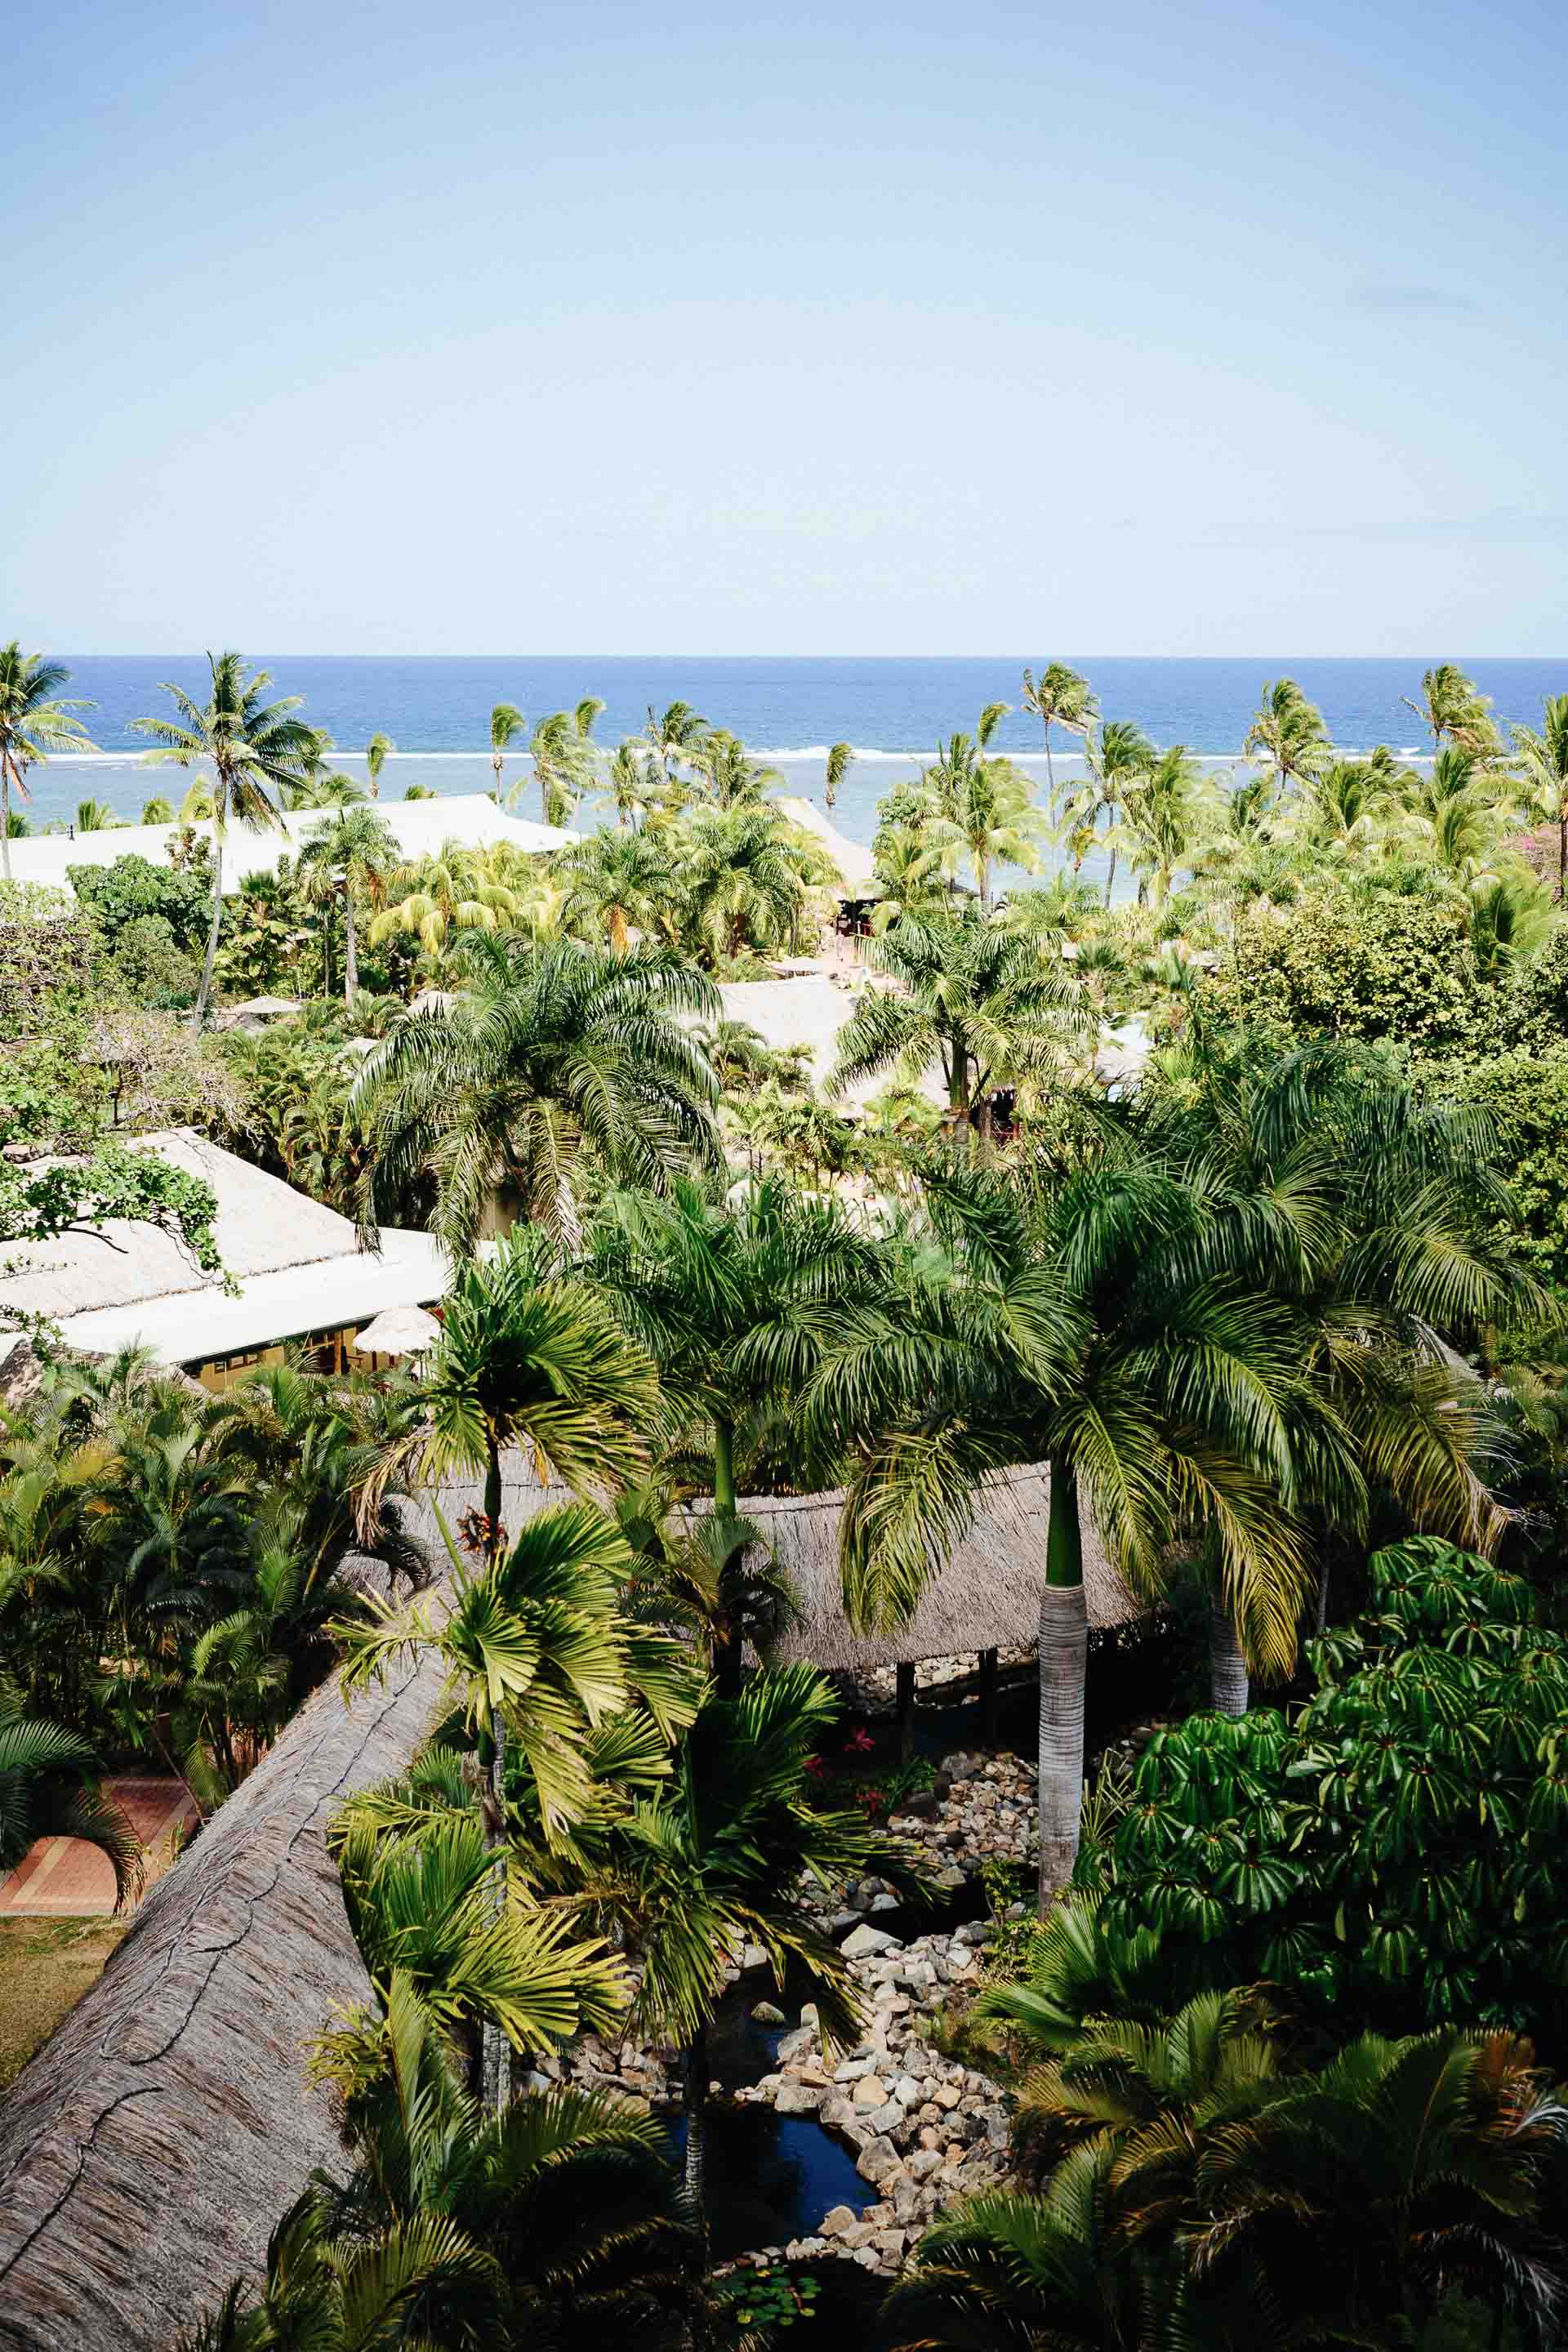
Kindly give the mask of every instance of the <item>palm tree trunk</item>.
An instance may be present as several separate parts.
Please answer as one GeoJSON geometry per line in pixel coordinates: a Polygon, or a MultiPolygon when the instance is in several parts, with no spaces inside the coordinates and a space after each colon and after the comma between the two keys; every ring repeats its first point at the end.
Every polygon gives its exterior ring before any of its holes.
{"type": "Polygon", "coordinates": [[[1216,1712],[1238,1717],[1247,1712],[1249,1695],[1248,1671],[1230,1611],[1220,1602],[1214,1602],[1209,1612],[1211,1705],[1216,1712]]]}
{"type": "Polygon", "coordinates": [[[216,814],[222,803],[215,794],[213,885],[211,920],[196,1003],[192,1018],[192,1029],[199,1034],[204,1025],[210,999],[222,917],[222,834],[216,814]]]}
{"type": "MultiPolygon", "coordinates": [[[[506,1902],[505,1789],[506,1738],[504,1719],[499,1706],[492,1706],[489,1717],[493,1752],[490,1771],[490,1804],[486,1812],[486,1845],[496,1856],[491,1867],[492,1915],[499,1919],[504,1913],[506,1902]]],[[[499,2024],[492,2019],[484,2020],[481,2039],[482,2107],[486,2116],[503,2116],[510,2102],[510,2047],[499,2024]]],[[[489,1446],[484,1495],[488,1557],[492,1568],[500,1557],[500,1540],[501,1476],[499,1444],[492,1440],[489,1446]]]]}
{"type": "Polygon", "coordinates": [[[727,1419],[716,1417],[713,1425],[714,1453],[714,1507],[716,1511],[734,1517],[736,1511],[733,1464],[733,1423],[727,1419]]]}
{"type": "Polygon", "coordinates": [[[706,2024],[698,2028],[682,2056],[682,2088],[687,2126],[684,2159],[684,2187],[689,2200],[706,2238],[707,2221],[705,2200],[706,2141],[705,2129],[709,2076],[708,2030],[706,2024]]]}
{"type": "Polygon", "coordinates": [[[352,878],[345,876],[344,914],[345,918],[345,1004],[350,1003],[358,988],[356,937],[352,878]]]}
{"type": "Polygon", "coordinates": [[[1088,1627],[1082,1574],[1082,1546],[1076,1478],[1071,1464],[1057,1458],[1051,1462],[1046,1585],[1041,1593],[1038,1656],[1039,1680],[1038,1790],[1040,1850],[1038,1895],[1041,1916],[1070,1880],[1079,1846],[1084,1770],[1084,1706],[1088,1627]]]}
{"type": "Polygon", "coordinates": [[[10,795],[11,777],[9,753],[0,753],[0,865],[5,881],[12,880],[10,841],[10,795]]]}
{"type": "MultiPolygon", "coordinates": [[[[1568,803],[1564,803],[1561,812],[1559,823],[1560,841],[1559,873],[1557,897],[1560,904],[1563,902],[1568,882],[1568,803]]],[[[8,853],[6,869],[9,874],[8,853]]]]}

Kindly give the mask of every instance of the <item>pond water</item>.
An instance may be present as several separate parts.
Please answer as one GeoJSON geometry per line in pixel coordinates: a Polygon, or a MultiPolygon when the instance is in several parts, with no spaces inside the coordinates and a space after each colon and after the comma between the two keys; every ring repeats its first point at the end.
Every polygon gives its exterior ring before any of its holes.
{"type": "MultiPolygon", "coordinates": [[[[721,2261],[814,2232],[828,2210],[841,2203],[860,2214],[878,2194],[857,2172],[853,2154],[811,2117],[779,2117],[771,2107],[749,2105],[738,2107],[711,2106],[707,2118],[707,2204],[713,2255],[721,2261]]],[[[684,2151],[685,2118],[678,2116],[671,2123],[671,2150],[678,2164],[684,2151]]]]}

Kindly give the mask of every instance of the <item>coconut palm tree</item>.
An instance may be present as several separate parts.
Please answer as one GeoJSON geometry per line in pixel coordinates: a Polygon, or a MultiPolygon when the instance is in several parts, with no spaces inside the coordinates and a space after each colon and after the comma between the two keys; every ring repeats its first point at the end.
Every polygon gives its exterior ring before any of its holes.
{"type": "Polygon", "coordinates": [[[300,706],[300,698],[289,696],[268,705],[262,699],[272,680],[267,672],[247,673],[241,656],[230,651],[208,656],[211,694],[204,708],[175,684],[163,684],[178,715],[174,721],[150,718],[132,721],[132,730],[153,738],[158,747],[146,756],[153,761],[170,761],[187,768],[199,760],[211,764],[214,825],[212,916],[192,1025],[199,1031],[206,1017],[222,917],[222,846],[231,820],[258,830],[279,824],[279,800],[298,786],[319,751],[318,733],[292,715],[300,706]]]}
{"type": "Polygon", "coordinates": [[[1401,699],[1431,730],[1435,751],[1441,751],[1445,742],[1478,760],[1488,761],[1499,756],[1501,747],[1490,712],[1490,702],[1454,663],[1443,663],[1423,673],[1421,701],[1404,696],[1401,699]]]}
{"type": "Polygon", "coordinates": [[[49,751],[79,751],[94,748],[75,712],[93,707],[86,701],[59,699],[59,689],[69,681],[67,667],[38,656],[23,656],[17,640],[0,646],[0,871],[7,881],[11,880],[12,793],[29,798],[25,778],[30,766],[46,763],[49,751]]]}
{"type": "Polygon", "coordinates": [[[1121,836],[1118,823],[1120,809],[1128,793],[1147,775],[1157,757],[1153,745],[1134,722],[1112,720],[1085,734],[1087,777],[1079,791],[1067,794],[1063,816],[1071,829],[1075,877],[1095,838],[1100,815],[1106,820],[1105,838],[1110,853],[1104,904],[1110,905],[1121,836]]]}
{"type": "Polygon", "coordinates": [[[995,863],[1009,863],[1032,871],[1037,861],[1036,845],[1046,830],[1044,822],[1032,804],[1027,779],[1007,759],[986,756],[986,744],[1005,706],[995,704],[984,712],[974,738],[958,733],[939,747],[939,758],[924,779],[931,814],[922,830],[947,876],[957,875],[967,866],[973,871],[982,913],[989,910],[991,871],[995,863]]]}
{"type": "Polygon", "coordinates": [[[1556,896],[1560,903],[1568,896],[1568,698],[1567,694],[1545,699],[1542,730],[1538,731],[1520,725],[1512,730],[1513,747],[1523,773],[1527,793],[1536,814],[1558,828],[1558,848],[1556,896]]]}
{"type": "Polygon", "coordinates": [[[384,878],[385,905],[372,919],[367,935],[374,947],[400,932],[415,933],[432,962],[440,961],[454,932],[495,931],[518,926],[523,906],[516,873],[499,859],[494,851],[472,850],[455,841],[445,843],[437,855],[401,866],[384,878]]]}
{"type": "Polygon", "coordinates": [[[503,702],[493,707],[489,719],[490,760],[495,781],[492,794],[499,805],[502,801],[501,781],[504,759],[509,749],[524,729],[526,722],[522,712],[514,706],[503,702]]]}
{"type": "Polygon", "coordinates": [[[144,802],[140,820],[143,825],[152,825],[172,824],[174,819],[174,811],[171,803],[163,795],[155,795],[144,802]]]}
{"type": "Polygon", "coordinates": [[[1128,839],[1131,866],[1139,878],[1141,905],[1152,895],[1155,908],[1164,908],[1177,870],[1190,868],[1212,834],[1219,812],[1217,789],[1205,770],[1180,744],[1156,756],[1123,785],[1123,827],[1128,839]]]}
{"type": "Polygon", "coordinates": [[[771,790],[782,785],[784,780],[780,770],[754,762],[743,743],[727,730],[710,729],[690,753],[690,763],[702,780],[707,797],[720,809],[759,806],[771,790]]]}
{"type": "Polygon", "coordinates": [[[839,787],[846,779],[855,758],[853,747],[847,742],[839,741],[830,747],[826,766],[825,782],[825,799],[828,809],[835,807],[839,787]]]}
{"type": "Polygon", "coordinates": [[[1110,1558],[1135,1590],[1158,1590],[1167,1549],[1180,1528],[1213,1530],[1236,1616],[1277,1673],[1289,1670],[1307,1580],[1303,1542],[1289,1509],[1289,1408],[1297,1380],[1288,1318],[1252,1286],[1195,1277],[1186,1256],[1205,1213],[1201,1193],[1150,1160],[1112,1149],[1058,1188],[958,1162],[927,1187],[935,1247],[910,1254],[882,1299],[844,1317],[806,1390],[805,1419],[861,1454],[840,1524],[846,1607],[853,1623],[875,1628],[902,1622],[972,1519],[973,1497],[994,1470],[1030,1460],[1049,1464],[1050,1500],[1039,1633],[1041,1909],[1070,1877],[1078,1845],[1083,1776],[1083,1686],[1087,1638],[1081,1510],[1092,1512],[1110,1558]]]}
{"type": "Polygon", "coordinates": [[[671,702],[661,714],[650,704],[647,713],[647,740],[653,756],[661,763],[667,783],[673,781],[676,763],[690,760],[708,731],[708,722],[689,705],[679,699],[671,702]]]}
{"type": "Polygon", "coordinates": [[[541,787],[542,821],[556,827],[568,825],[582,797],[592,788],[596,773],[596,759],[592,741],[592,727],[604,706],[594,698],[586,698],[572,712],[559,711],[542,719],[534,728],[530,746],[534,775],[541,787]]]}
{"type": "Polygon", "coordinates": [[[720,1003],[712,985],[668,952],[643,946],[616,956],[561,939],[538,947],[474,930],[453,951],[458,988],[443,1000],[408,1009],[363,1066],[348,1107],[372,1148],[361,1213],[367,1225],[414,1185],[434,1181],[437,1194],[431,1227],[458,1258],[471,1257],[492,1218],[521,1213],[573,1243],[579,1226],[572,1176],[585,1150],[619,1178],[659,1188],[675,1170],[715,1155],[712,1109],[718,1088],[701,1049],[680,1024],[680,1015],[715,1016],[720,1003]]]}
{"type": "Polygon", "coordinates": [[[646,743],[631,739],[623,740],[612,757],[609,772],[609,788],[616,810],[618,829],[635,822],[640,812],[645,811],[655,795],[649,774],[654,756],[646,743]]]}
{"type": "Polygon", "coordinates": [[[358,987],[355,893],[365,892],[374,900],[398,857],[398,845],[386,821],[366,805],[342,809],[333,820],[313,826],[300,847],[297,868],[302,878],[320,872],[332,896],[342,895],[344,926],[344,1002],[351,1004],[358,987]]]}
{"type": "Polygon", "coordinates": [[[385,761],[396,749],[391,738],[384,732],[377,731],[372,735],[366,746],[365,758],[369,779],[369,793],[372,800],[379,798],[379,784],[385,761]]]}
{"type": "Polygon", "coordinates": [[[748,1644],[761,1655],[795,1613],[791,1588],[755,1522],[714,1509],[687,1524],[670,1512],[671,1494],[664,1482],[654,1480],[616,1498],[616,1517],[637,1561],[626,1588],[624,1606],[638,1621],[678,1631],[705,1654],[720,1696],[736,1696],[742,1685],[743,1654],[748,1644]]]}
{"type": "Polygon", "coordinates": [[[1057,823],[1057,800],[1051,754],[1050,730],[1053,725],[1062,726],[1068,733],[1086,739],[1100,713],[1097,699],[1086,678],[1062,663],[1051,662],[1037,680],[1028,667],[1023,673],[1023,698],[1026,707],[1041,718],[1047,766],[1047,787],[1050,824],[1057,823]]]}
{"type": "Polygon", "coordinates": [[[954,1130],[963,1136],[989,1137],[991,1094],[1001,1086],[1029,1087],[1061,1076],[1081,1027],[1072,982],[1059,956],[1043,952],[1033,941],[989,922],[976,908],[948,913],[910,912],[868,949],[869,962],[897,982],[898,991],[865,994],[839,1033],[837,1059],[826,1090],[837,1099],[850,1085],[888,1071],[907,1085],[920,1084],[934,1064],[940,1068],[954,1130]]]}
{"type": "Polygon", "coordinates": [[[826,852],[783,820],[774,809],[744,806],[701,812],[689,825],[680,859],[683,936],[695,940],[700,958],[711,966],[738,959],[748,951],[764,953],[797,944],[812,887],[825,878],[827,868],[826,852]]]}
{"type": "Polygon", "coordinates": [[[1306,776],[1327,764],[1332,751],[1322,716],[1294,680],[1284,677],[1266,684],[1258,709],[1243,741],[1244,755],[1259,761],[1268,775],[1275,796],[1283,800],[1306,776]]]}

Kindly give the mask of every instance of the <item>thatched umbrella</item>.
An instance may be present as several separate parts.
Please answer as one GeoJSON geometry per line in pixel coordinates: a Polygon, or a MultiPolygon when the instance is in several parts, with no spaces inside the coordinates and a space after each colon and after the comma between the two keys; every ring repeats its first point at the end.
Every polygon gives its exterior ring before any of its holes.
{"type": "Polygon", "coordinates": [[[28,2352],[159,2352],[240,2273],[260,2270],[270,2229],[318,2166],[342,2168],[343,2153],[327,2093],[304,2082],[305,2047],[340,2007],[368,1999],[369,1981],[349,1927],[325,1830],[348,1795],[405,1768],[430,1722],[441,1685],[432,1660],[345,1706],[333,1682],[320,1690],[148,1899],[100,1981],[21,2074],[0,2115],[0,2346],[28,2352]]]}

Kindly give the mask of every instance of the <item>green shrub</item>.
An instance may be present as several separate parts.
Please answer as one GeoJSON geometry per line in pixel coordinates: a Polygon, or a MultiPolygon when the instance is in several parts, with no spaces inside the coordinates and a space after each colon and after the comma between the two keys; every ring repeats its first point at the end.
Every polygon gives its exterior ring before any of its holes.
{"type": "Polygon", "coordinates": [[[1286,916],[1254,908],[1241,917],[1229,950],[1205,992],[1226,1025],[1247,1028],[1281,1045],[1320,1036],[1394,1042],[1427,1057],[1446,1056],[1491,1044],[1497,1035],[1500,992],[1482,980],[1458,911],[1439,901],[1392,894],[1363,900],[1334,890],[1307,894],[1286,916]]]}
{"type": "Polygon", "coordinates": [[[174,942],[184,950],[204,949],[211,919],[211,884],[205,859],[181,869],[159,866],[137,855],[119,858],[110,866],[72,865],[67,873],[79,901],[92,912],[107,947],[113,951],[124,927],[142,917],[159,917],[167,923],[174,942]]]}

